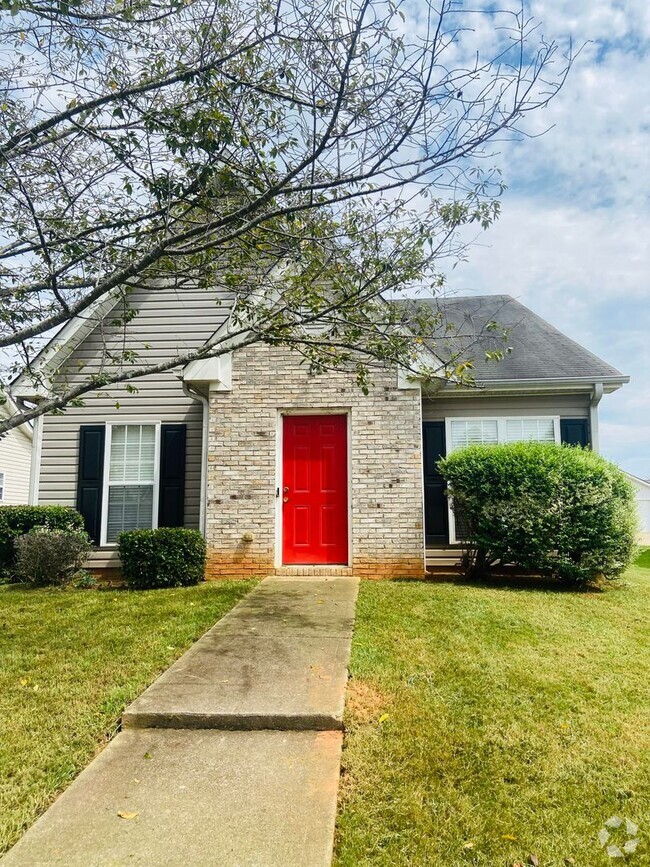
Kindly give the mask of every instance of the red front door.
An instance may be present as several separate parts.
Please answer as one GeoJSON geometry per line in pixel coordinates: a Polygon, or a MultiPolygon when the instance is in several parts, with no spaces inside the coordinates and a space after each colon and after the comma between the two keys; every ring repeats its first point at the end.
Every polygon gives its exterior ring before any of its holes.
{"type": "Polygon", "coordinates": [[[347,443],[347,420],[345,415],[310,416],[285,416],[283,430],[283,475],[281,496],[283,501],[283,564],[348,564],[347,443]]]}

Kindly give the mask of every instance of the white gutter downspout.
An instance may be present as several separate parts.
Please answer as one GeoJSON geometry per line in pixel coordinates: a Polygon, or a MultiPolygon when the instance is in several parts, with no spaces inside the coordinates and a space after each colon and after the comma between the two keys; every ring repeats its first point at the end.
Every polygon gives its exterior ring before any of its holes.
{"type": "Polygon", "coordinates": [[[599,452],[599,438],[598,415],[598,405],[603,395],[604,389],[602,381],[594,384],[593,391],[590,401],[589,408],[589,417],[591,441],[592,450],[597,453],[599,452]]]}
{"type": "Polygon", "coordinates": [[[199,401],[202,405],[202,436],[201,459],[200,496],[200,504],[199,527],[205,539],[207,529],[206,514],[207,484],[208,444],[209,434],[209,402],[207,398],[192,389],[183,381],[181,381],[182,387],[185,394],[191,399],[199,401]]]}

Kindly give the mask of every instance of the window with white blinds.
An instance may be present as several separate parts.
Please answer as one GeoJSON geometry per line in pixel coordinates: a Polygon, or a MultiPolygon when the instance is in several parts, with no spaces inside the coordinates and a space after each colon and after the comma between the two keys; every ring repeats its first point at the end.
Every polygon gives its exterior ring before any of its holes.
{"type": "Polygon", "coordinates": [[[482,444],[494,444],[498,443],[498,424],[496,419],[483,419],[479,420],[451,420],[451,450],[454,450],[471,445],[482,444]]]}
{"type": "Polygon", "coordinates": [[[105,542],[114,543],[122,531],[155,527],[154,510],[156,479],[157,426],[152,424],[109,425],[108,460],[108,471],[106,475],[107,497],[105,542]]]}
{"type": "Polygon", "coordinates": [[[555,442],[555,428],[553,418],[524,418],[522,419],[506,419],[506,442],[524,441],[555,442]]]}
{"type": "Polygon", "coordinates": [[[447,452],[471,445],[480,444],[493,444],[522,441],[559,442],[559,419],[555,417],[540,417],[506,418],[474,419],[448,419],[447,452]]]}

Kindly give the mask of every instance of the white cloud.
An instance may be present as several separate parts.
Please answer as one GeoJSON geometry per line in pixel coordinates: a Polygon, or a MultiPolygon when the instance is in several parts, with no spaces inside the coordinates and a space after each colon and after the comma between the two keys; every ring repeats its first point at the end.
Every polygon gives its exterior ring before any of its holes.
{"type": "Polygon", "coordinates": [[[650,38],[650,8],[645,0],[533,0],[529,5],[530,11],[535,17],[552,26],[554,32],[567,33],[571,34],[577,42],[585,39],[600,40],[621,40],[627,37],[650,38]]]}
{"type": "Polygon", "coordinates": [[[650,110],[647,98],[647,83],[650,79],[650,55],[640,58],[617,49],[609,49],[601,60],[597,61],[593,47],[577,60],[563,89],[546,110],[530,116],[525,129],[534,135],[554,126],[547,134],[518,146],[510,146],[503,152],[507,159],[508,177],[514,183],[535,183],[539,195],[547,191],[553,195],[575,196],[586,207],[619,205],[641,209],[647,207],[647,185],[638,181],[650,174],[650,151],[647,134],[650,126],[650,110]]]}
{"type": "Polygon", "coordinates": [[[642,327],[641,316],[650,328],[648,307],[650,272],[650,246],[647,240],[647,224],[631,212],[615,212],[611,209],[587,210],[573,204],[506,195],[503,213],[496,225],[478,239],[477,245],[470,249],[468,262],[460,265],[449,277],[449,286],[459,291],[505,292],[516,296],[533,307],[541,315],[557,319],[559,315],[574,330],[586,335],[595,310],[612,302],[628,303],[636,312],[628,321],[629,330],[642,327]]]}
{"type": "Polygon", "coordinates": [[[638,476],[650,477],[650,203],[647,192],[650,178],[650,101],[647,96],[650,67],[650,4],[643,0],[540,0],[529,4],[530,12],[544,22],[543,32],[553,38],[573,33],[576,45],[591,39],[576,63],[564,88],[545,111],[530,116],[525,127],[532,134],[554,125],[543,137],[514,144],[504,143],[495,163],[503,168],[509,190],[504,197],[502,218],[469,253],[469,260],[449,274],[449,287],[459,292],[510,293],[598,355],[632,377],[630,384],[601,401],[601,446],[604,453],[638,476]]]}

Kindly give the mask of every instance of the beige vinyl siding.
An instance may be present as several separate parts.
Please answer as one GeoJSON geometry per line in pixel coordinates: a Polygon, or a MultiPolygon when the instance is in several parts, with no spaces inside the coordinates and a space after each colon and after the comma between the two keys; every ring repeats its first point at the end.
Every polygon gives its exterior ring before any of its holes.
{"type": "Polygon", "coordinates": [[[443,420],[448,417],[461,418],[475,417],[534,416],[559,416],[563,418],[585,418],[589,416],[589,397],[585,394],[558,394],[560,395],[510,396],[491,396],[436,397],[423,399],[423,421],[443,420]]]}
{"type": "MultiPolygon", "coordinates": [[[[185,525],[195,528],[199,526],[202,426],[202,405],[183,393],[178,369],[135,380],[138,393],[130,394],[120,385],[86,395],[84,408],[67,407],[63,415],[49,415],[44,418],[42,452],[39,485],[39,503],[75,506],[80,425],[84,424],[142,422],[182,423],[187,425],[185,525]]],[[[139,313],[123,330],[109,324],[119,313],[118,307],[83,342],[71,356],[66,366],[68,380],[73,383],[78,376],[79,365],[84,364],[84,374],[97,370],[105,349],[119,351],[125,348],[136,350],[146,364],[154,364],[202,345],[227,317],[229,310],[226,300],[217,306],[215,292],[168,287],[150,292],[140,291],[132,296],[131,304],[139,313]]]]}
{"type": "Polygon", "coordinates": [[[13,429],[0,439],[0,473],[4,474],[3,493],[0,505],[19,505],[28,503],[30,482],[30,472],[32,445],[31,437],[18,429],[13,429]]]}

